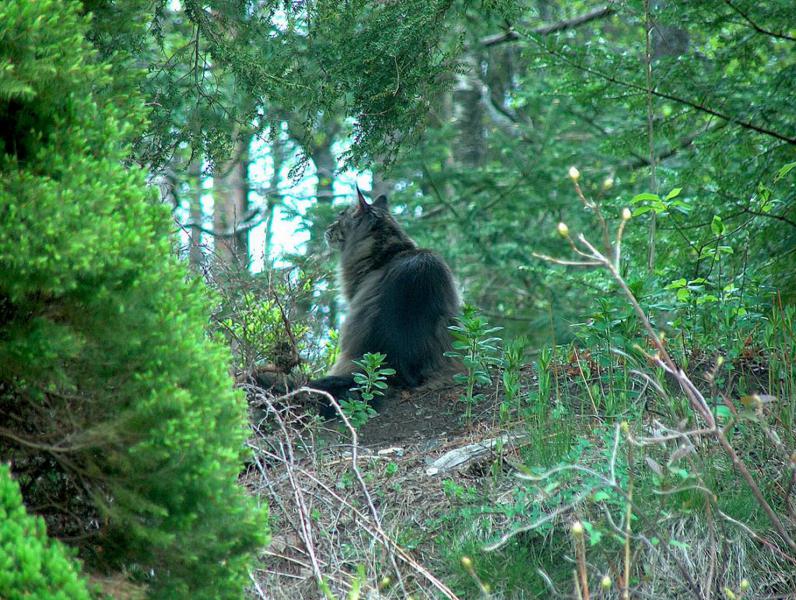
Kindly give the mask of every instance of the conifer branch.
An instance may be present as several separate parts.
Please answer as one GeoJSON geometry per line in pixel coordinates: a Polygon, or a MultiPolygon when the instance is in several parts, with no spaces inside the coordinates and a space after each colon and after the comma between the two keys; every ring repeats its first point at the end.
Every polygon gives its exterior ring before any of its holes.
{"type": "MultiPolygon", "coordinates": [[[[578,27],[589,22],[610,16],[615,13],[615,9],[611,6],[607,5],[593,10],[573,18],[561,21],[548,25],[535,28],[531,32],[538,35],[547,35],[561,31],[578,27]]],[[[517,40],[521,38],[521,34],[512,29],[503,33],[490,35],[485,37],[480,40],[481,45],[489,47],[517,40]]]]}
{"type": "Polygon", "coordinates": [[[784,33],[768,30],[762,27],[756,22],[746,13],[739,8],[730,0],[725,0],[725,3],[735,12],[740,16],[758,33],[779,39],[796,42],[796,37],[793,37],[784,33]]]}
{"type": "MultiPolygon", "coordinates": [[[[765,127],[722,112],[700,103],[680,97],[668,92],[663,92],[653,88],[650,92],[653,96],[669,100],[689,107],[699,112],[705,113],[736,125],[742,128],[774,138],[792,145],[796,145],[796,135],[784,134],[765,127]]],[[[528,36],[533,41],[549,54],[561,60],[568,65],[580,71],[597,77],[605,81],[642,93],[647,93],[647,88],[639,84],[619,79],[612,75],[591,67],[581,64],[562,53],[554,49],[541,44],[536,38],[528,36]]]]}

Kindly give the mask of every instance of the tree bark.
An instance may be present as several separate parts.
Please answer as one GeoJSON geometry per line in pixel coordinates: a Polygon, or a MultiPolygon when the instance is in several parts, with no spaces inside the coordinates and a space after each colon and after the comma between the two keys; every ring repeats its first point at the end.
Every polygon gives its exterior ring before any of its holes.
{"type": "Polygon", "coordinates": [[[265,216],[264,255],[264,259],[267,266],[270,262],[273,243],[273,222],[276,208],[281,202],[282,198],[278,188],[281,180],[280,174],[284,161],[284,149],[282,140],[275,138],[271,143],[270,148],[273,170],[269,183],[269,192],[266,198],[265,216]]]}
{"type": "Polygon", "coordinates": [[[224,264],[248,267],[250,260],[248,231],[235,232],[238,227],[246,218],[249,208],[248,194],[249,190],[248,174],[249,152],[248,148],[250,139],[247,135],[237,140],[234,158],[215,176],[213,193],[214,201],[214,229],[217,233],[230,234],[215,238],[215,251],[217,258],[224,264]]]}
{"type": "Polygon", "coordinates": [[[336,159],[332,151],[331,145],[333,140],[330,137],[325,144],[319,144],[313,148],[310,155],[316,169],[317,179],[315,193],[316,201],[320,204],[332,204],[334,197],[333,185],[337,163],[336,159]]]}
{"type": "Polygon", "coordinates": [[[482,165],[485,157],[485,145],[483,119],[484,115],[482,100],[482,85],[479,78],[480,72],[479,60],[470,52],[465,58],[465,62],[468,68],[468,72],[457,75],[453,93],[453,116],[458,132],[456,143],[453,149],[453,157],[458,166],[475,167],[482,165]]]}
{"type": "Polygon", "coordinates": [[[389,198],[395,188],[395,181],[387,177],[382,169],[377,166],[372,169],[372,189],[371,193],[373,200],[381,195],[385,195],[389,198]]]}
{"type": "MultiPolygon", "coordinates": [[[[203,222],[201,160],[201,156],[196,156],[191,162],[188,167],[188,180],[189,194],[188,198],[189,206],[189,222],[200,226],[203,222]]],[[[190,227],[189,263],[194,269],[199,270],[204,261],[204,253],[202,249],[202,231],[197,227],[190,227]]]]}
{"type": "Polygon", "coordinates": [[[651,33],[652,53],[652,59],[655,60],[665,56],[677,57],[684,54],[688,51],[690,41],[690,37],[688,31],[677,26],[663,25],[654,18],[654,15],[659,13],[667,7],[668,0],[653,0],[650,7],[653,17],[653,25],[651,33]]]}

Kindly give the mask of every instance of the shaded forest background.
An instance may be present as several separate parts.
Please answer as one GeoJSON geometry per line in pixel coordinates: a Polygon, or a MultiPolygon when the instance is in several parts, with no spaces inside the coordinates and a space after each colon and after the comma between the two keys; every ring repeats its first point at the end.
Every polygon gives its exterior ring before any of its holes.
{"type": "MultiPolygon", "coordinates": [[[[138,83],[150,107],[150,125],[137,144],[138,160],[157,173],[182,225],[190,229],[196,262],[199,241],[224,260],[230,251],[243,266],[262,255],[272,262],[273,211],[301,212],[298,224],[310,237],[298,256],[281,262],[301,265],[318,293],[313,302],[319,315],[335,314],[321,234],[334,212],[330,205],[349,201],[351,175],[340,174],[343,167],[371,174],[373,194],[387,193],[406,227],[422,244],[442,250],[459,277],[467,299],[514,333],[542,340],[568,340],[571,325],[595,312],[615,310],[597,281],[586,288],[530,254],[552,254],[558,242],[552,233],[560,220],[578,231],[592,231],[595,219],[579,205],[566,174],[571,164],[580,168],[583,189],[611,216],[627,205],[638,215],[627,245],[629,277],[644,300],[662,309],[687,309],[706,334],[720,326],[755,320],[749,309],[778,291],[792,298],[794,234],[792,179],[777,175],[794,158],[794,55],[786,2],[757,6],[718,2],[535,3],[442,2],[246,3],[163,5],[150,14],[133,4],[87,3],[94,16],[94,41],[121,70],[147,66],[138,83]],[[257,147],[264,178],[251,182],[252,148],[257,147]],[[677,299],[665,287],[684,278],[687,286],[677,299]],[[252,248],[249,239],[259,225],[262,244],[252,248]]],[[[318,319],[320,332],[334,324],[318,319]]]]}
{"type": "MultiPolygon", "coordinates": [[[[18,0],[0,8],[0,447],[0,597],[63,592],[69,597],[267,597],[357,597],[365,591],[387,597],[591,597],[787,598],[796,584],[796,437],[796,31],[791,0],[632,0],[609,2],[546,0],[217,0],[18,0]],[[348,408],[343,434],[406,446],[361,459],[319,433],[323,424],[249,384],[260,369],[304,380],[327,370],[337,352],[337,327],[344,315],[323,230],[353,197],[355,182],[370,195],[388,194],[395,217],[415,240],[442,253],[456,275],[467,307],[453,332],[464,371],[440,390],[399,399],[367,429],[368,411],[348,408]],[[489,456],[436,479],[428,463],[471,446],[482,443],[489,456]]],[[[370,394],[380,369],[371,355],[357,384],[370,394]]]]}

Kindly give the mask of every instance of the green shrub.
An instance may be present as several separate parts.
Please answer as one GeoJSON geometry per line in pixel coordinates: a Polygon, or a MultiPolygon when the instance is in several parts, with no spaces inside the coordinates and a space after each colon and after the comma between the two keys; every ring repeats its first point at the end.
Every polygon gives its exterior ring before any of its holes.
{"type": "Polygon", "coordinates": [[[41,506],[52,535],[70,534],[81,541],[83,555],[97,567],[123,569],[148,585],[153,597],[240,597],[251,552],[266,541],[265,515],[236,483],[247,433],[244,398],[231,388],[228,351],[208,340],[205,329],[210,307],[201,284],[189,281],[186,268],[175,257],[170,240],[171,222],[168,208],[157,203],[146,188],[143,170],[125,167],[131,123],[142,117],[135,98],[104,97],[103,90],[117,89],[85,38],[88,20],[80,15],[80,3],[67,0],[14,0],[0,7],[0,365],[0,453],[11,456],[27,504],[41,506]]]}
{"type": "Polygon", "coordinates": [[[59,543],[48,539],[42,518],[27,515],[18,486],[11,477],[8,466],[0,464],[0,597],[10,600],[29,598],[48,599],[52,598],[71,599],[86,599],[90,597],[84,581],[78,576],[79,568],[72,561],[64,547],[59,543]]]}

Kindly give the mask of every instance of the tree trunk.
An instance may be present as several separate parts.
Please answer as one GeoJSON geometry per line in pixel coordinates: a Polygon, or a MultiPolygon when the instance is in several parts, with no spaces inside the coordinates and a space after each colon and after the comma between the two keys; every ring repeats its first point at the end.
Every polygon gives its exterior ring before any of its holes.
{"type": "Polygon", "coordinates": [[[332,139],[328,139],[328,143],[315,147],[311,153],[311,157],[316,169],[317,179],[315,194],[318,204],[332,204],[334,199],[333,183],[337,163],[331,148],[332,139]]]}
{"type": "Polygon", "coordinates": [[[378,167],[374,167],[372,171],[372,189],[371,194],[373,199],[383,195],[390,197],[395,187],[395,181],[387,177],[382,169],[378,167]]]}
{"type": "Polygon", "coordinates": [[[270,148],[273,170],[269,183],[269,191],[266,198],[265,217],[266,222],[264,240],[264,259],[266,266],[270,264],[273,241],[273,223],[276,207],[280,204],[282,199],[278,189],[281,179],[280,174],[284,161],[284,149],[282,140],[275,138],[271,143],[270,148]]]}
{"type": "Polygon", "coordinates": [[[687,30],[676,26],[664,25],[656,21],[655,16],[667,8],[668,0],[652,0],[650,8],[651,8],[653,25],[651,34],[652,50],[652,59],[654,60],[666,56],[677,57],[684,54],[688,51],[690,41],[690,37],[687,30]]]}
{"type": "Polygon", "coordinates": [[[204,260],[204,254],[202,248],[202,233],[199,228],[203,223],[202,191],[201,164],[201,159],[198,155],[191,162],[188,167],[188,180],[189,194],[188,198],[189,208],[189,221],[192,225],[190,231],[189,263],[195,270],[200,270],[204,260]]]}
{"type": "Polygon", "coordinates": [[[476,167],[482,165],[485,157],[485,145],[483,119],[484,114],[482,100],[482,85],[479,78],[480,72],[479,62],[474,55],[470,53],[464,58],[469,72],[457,75],[453,93],[453,116],[458,132],[456,143],[453,149],[453,156],[458,167],[476,167]]]}
{"type": "Polygon", "coordinates": [[[237,231],[246,218],[249,209],[248,200],[248,187],[249,137],[241,137],[236,144],[235,156],[214,179],[214,213],[215,251],[217,259],[228,265],[236,264],[247,268],[250,261],[248,237],[248,231],[237,231]]]}

